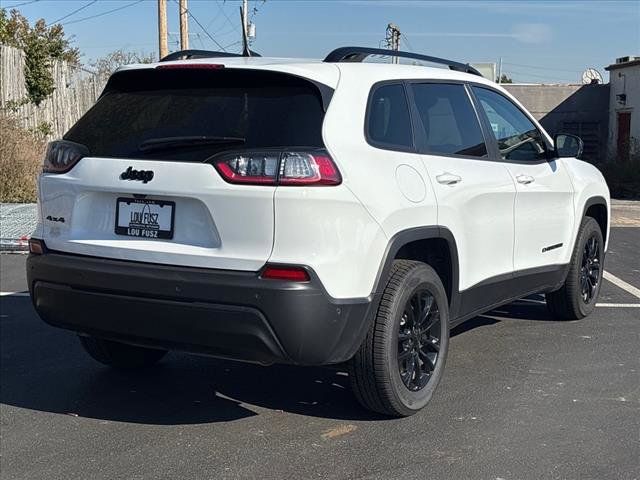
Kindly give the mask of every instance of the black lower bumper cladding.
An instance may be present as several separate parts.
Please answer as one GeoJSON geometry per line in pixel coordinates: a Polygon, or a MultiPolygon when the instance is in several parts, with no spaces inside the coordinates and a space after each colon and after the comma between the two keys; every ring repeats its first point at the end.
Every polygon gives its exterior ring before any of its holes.
{"type": "Polygon", "coordinates": [[[298,283],[260,278],[257,273],[159,265],[50,252],[41,255],[30,255],[27,261],[27,277],[34,306],[43,320],[51,325],[82,333],[140,345],[159,347],[265,364],[284,363],[315,365],[338,363],[349,359],[357,350],[368,328],[373,302],[370,298],[339,300],[328,295],[315,273],[309,269],[311,281],[298,283]]]}

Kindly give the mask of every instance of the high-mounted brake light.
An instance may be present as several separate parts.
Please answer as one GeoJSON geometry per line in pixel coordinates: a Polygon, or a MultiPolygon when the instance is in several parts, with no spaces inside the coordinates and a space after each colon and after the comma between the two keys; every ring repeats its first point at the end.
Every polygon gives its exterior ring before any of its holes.
{"type": "Polygon", "coordinates": [[[225,67],[223,64],[202,64],[192,63],[186,64],[175,64],[159,65],[155,68],[160,70],[173,69],[215,69],[213,70],[222,69],[225,67]]]}
{"type": "Polygon", "coordinates": [[[303,267],[291,267],[268,265],[264,270],[261,275],[262,278],[267,279],[300,282],[307,282],[311,279],[308,273],[303,267]]]}
{"type": "Polygon", "coordinates": [[[214,160],[214,166],[225,180],[230,183],[261,185],[303,186],[318,186],[337,185],[341,183],[341,176],[335,164],[327,152],[323,150],[316,151],[273,151],[232,153],[219,156],[214,160]]]}
{"type": "Polygon", "coordinates": [[[90,154],[87,146],[64,140],[59,140],[48,143],[43,163],[43,172],[48,173],[64,173],[68,171],[84,157],[90,154]]]}

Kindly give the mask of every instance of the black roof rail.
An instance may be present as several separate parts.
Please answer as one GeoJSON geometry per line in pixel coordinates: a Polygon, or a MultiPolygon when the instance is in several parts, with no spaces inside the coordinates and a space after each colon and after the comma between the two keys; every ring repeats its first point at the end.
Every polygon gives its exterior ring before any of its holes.
{"type": "Polygon", "coordinates": [[[341,47],[334,50],[328,54],[324,61],[332,63],[339,62],[361,62],[369,56],[374,55],[397,57],[413,59],[418,60],[445,65],[449,67],[449,69],[481,76],[481,73],[470,65],[441,58],[418,54],[410,52],[364,47],[341,47]]]}
{"type": "MultiPolygon", "coordinates": [[[[183,60],[203,58],[228,57],[243,57],[244,55],[237,53],[223,52],[219,51],[197,50],[181,50],[169,54],[161,59],[160,62],[179,60],[183,60]]],[[[255,52],[251,52],[251,56],[260,57],[260,55],[255,52]]]]}

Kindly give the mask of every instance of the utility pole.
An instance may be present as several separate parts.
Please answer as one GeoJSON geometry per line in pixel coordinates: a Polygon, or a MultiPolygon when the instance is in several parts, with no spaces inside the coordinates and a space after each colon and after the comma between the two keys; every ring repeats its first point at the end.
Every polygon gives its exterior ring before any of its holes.
{"type": "Polygon", "coordinates": [[[249,32],[248,31],[248,0],[243,0],[242,3],[242,23],[243,31],[249,32]]]}
{"type": "Polygon", "coordinates": [[[501,58],[500,56],[499,61],[498,78],[497,83],[500,84],[502,79],[502,56],[501,58]]]}
{"type": "MultiPolygon", "coordinates": [[[[400,46],[400,37],[401,33],[399,27],[393,23],[389,23],[386,30],[386,36],[385,40],[388,48],[395,51],[398,51],[400,46]]],[[[399,63],[399,58],[394,56],[392,59],[392,63],[396,64],[399,63]]]]}
{"type": "Polygon", "coordinates": [[[168,55],[168,49],[167,26],[167,13],[166,9],[167,5],[167,0],[158,0],[158,24],[159,46],[159,59],[161,59],[167,55],[168,55]]]}
{"type": "Polygon", "coordinates": [[[246,57],[251,57],[251,52],[249,46],[249,42],[248,9],[248,0],[243,0],[240,9],[241,20],[242,26],[242,40],[243,50],[242,54],[246,57]]]}
{"type": "Polygon", "coordinates": [[[187,0],[179,0],[180,38],[180,46],[181,50],[188,50],[189,48],[188,20],[188,15],[187,0]]]}

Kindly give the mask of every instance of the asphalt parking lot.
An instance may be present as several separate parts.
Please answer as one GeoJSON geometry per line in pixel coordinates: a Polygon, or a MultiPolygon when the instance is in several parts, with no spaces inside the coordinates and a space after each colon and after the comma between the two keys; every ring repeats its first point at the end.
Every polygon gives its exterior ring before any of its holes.
{"type": "MultiPolygon", "coordinates": [[[[469,321],[454,331],[445,375],[428,409],[408,419],[390,420],[363,412],[349,391],[347,374],[337,369],[278,367],[269,368],[173,353],[156,368],[139,373],[124,374],[111,371],[87,357],[73,334],[44,325],[37,317],[26,295],[1,296],[0,340],[1,478],[6,479],[388,479],[640,479],[640,307],[640,298],[607,279],[595,313],[580,322],[552,322],[538,296],[531,297],[469,321]]],[[[613,228],[606,270],[625,283],[640,289],[640,228],[613,228]]],[[[0,255],[2,292],[25,291],[24,255],[0,255]]]]}

